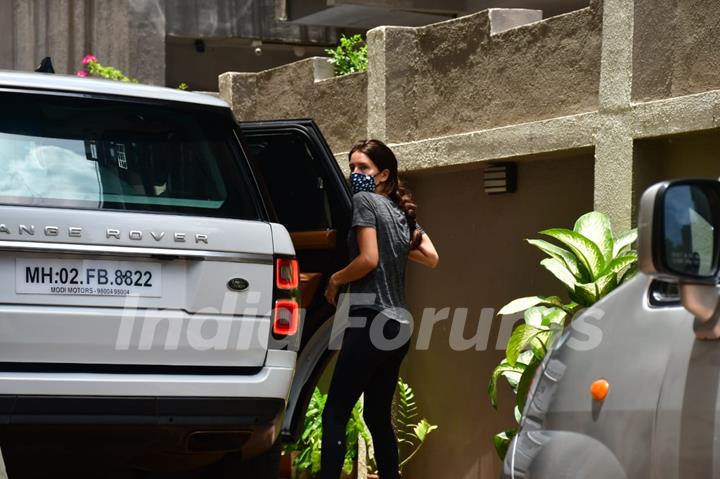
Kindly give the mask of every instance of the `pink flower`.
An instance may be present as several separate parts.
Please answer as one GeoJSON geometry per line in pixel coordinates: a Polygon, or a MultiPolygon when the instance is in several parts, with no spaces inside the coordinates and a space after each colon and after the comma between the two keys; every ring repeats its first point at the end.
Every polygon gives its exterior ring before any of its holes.
{"type": "Polygon", "coordinates": [[[97,58],[93,55],[91,54],[87,54],[83,57],[82,61],[83,65],[86,65],[91,62],[97,62],[97,58]]]}
{"type": "Polygon", "coordinates": [[[88,75],[88,73],[86,71],[82,70],[78,71],[77,71],[76,75],[80,77],[87,77],[88,75]]]}

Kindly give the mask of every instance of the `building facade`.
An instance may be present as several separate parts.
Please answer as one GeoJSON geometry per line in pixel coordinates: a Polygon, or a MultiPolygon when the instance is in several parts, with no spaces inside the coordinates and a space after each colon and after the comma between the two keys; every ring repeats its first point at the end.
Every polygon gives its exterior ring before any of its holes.
{"type": "Polygon", "coordinates": [[[369,71],[344,77],[332,77],[323,59],[309,59],[260,73],[227,73],[220,77],[220,94],[232,104],[238,119],[314,117],[326,134],[341,167],[347,170],[347,151],[356,140],[366,136],[380,138],[392,146],[418,203],[418,217],[442,256],[435,271],[409,264],[407,295],[416,324],[415,341],[423,327],[434,329],[429,344],[414,346],[405,362],[403,376],[414,386],[421,414],[439,426],[405,472],[414,479],[446,478],[473,479],[497,477],[500,465],[491,442],[494,434],[512,426],[512,396],[504,385],[499,393],[499,411],[491,408],[486,391],[491,372],[501,358],[512,323],[494,315],[500,307],[517,296],[562,294],[562,286],[537,264],[542,256],[523,241],[550,227],[571,227],[578,216],[593,209],[609,214],[616,233],[634,226],[638,199],[644,189],[658,180],[688,176],[720,176],[717,154],[720,141],[720,35],[720,4],[713,0],[594,0],[584,9],[504,30],[498,26],[501,18],[517,18],[516,12],[492,10],[423,27],[381,27],[369,31],[369,71]],[[518,175],[517,192],[488,196],[482,187],[485,166],[500,162],[516,162],[518,175]]]}

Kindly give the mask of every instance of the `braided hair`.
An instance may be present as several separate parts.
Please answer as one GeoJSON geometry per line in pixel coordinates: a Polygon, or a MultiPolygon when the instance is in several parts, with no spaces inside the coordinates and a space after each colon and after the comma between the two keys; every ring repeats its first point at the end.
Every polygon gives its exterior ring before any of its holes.
{"type": "Polygon", "coordinates": [[[353,146],[350,151],[348,156],[349,160],[354,152],[361,152],[368,156],[378,169],[381,172],[386,169],[390,172],[389,176],[383,187],[389,198],[399,206],[404,212],[409,226],[410,236],[410,249],[414,249],[418,247],[422,240],[422,231],[416,228],[417,223],[416,218],[417,205],[413,202],[412,195],[410,191],[398,175],[398,162],[392,150],[380,140],[373,139],[361,140],[353,146]]]}

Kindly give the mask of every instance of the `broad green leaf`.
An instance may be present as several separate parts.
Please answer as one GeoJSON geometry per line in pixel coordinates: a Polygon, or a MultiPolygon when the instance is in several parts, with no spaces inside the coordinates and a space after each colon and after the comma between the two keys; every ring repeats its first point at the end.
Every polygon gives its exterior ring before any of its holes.
{"type": "Polygon", "coordinates": [[[535,358],[541,358],[545,356],[547,352],[549,344],[556,331],[545,330],[538,333],[530,342],[531,349],[533,352],[535,358]]]}
{"type": "MultiPolygon", "coordinates": [[[[521,364],[519,361],[521,354],[529,348],[533,339],[540,334],[545,333],[552,330],[548,327],[534,327],[528,324],[522,324],[516,328],[510,338],[506,352],[506,359],[508,363],[513,366],[517,366],[521,364]]],[[[528,364],[532,362],[533,359],[532,354],[524,364],[528,364]]]]}
{"type": "Polygon", "coordinates": [[[542,360],[542,357],[535,357],[533,361],[524,371],[517,388],[516,399],[516,404],[520,411],[523,411],[527,397],[528,391],[536,371],[542,360]]]}
{"type": "Polygon", "coordinates": [[[530,297],[525,297],[516,299],[507,304],[501,308],[498,314],[502,315],[513,314],[522,311],[537,305],[545,299],[541,296],[532,296],[530,297]]]}
{"type": "Polygon", "coordinates": [[[584,266],[590,273],[593,280],[600,276],[605,264],[603,253],[596,244],[584,236],[573,231],[562,228],[554,228],[542,231],[540,233],[554,238],[566,245],[579,259],[584,266]]]}
{"type": "Polygon", "coordinates": [[[525,297],[514,300],[504,306],[498,313],[500,315],[513,314],[522,311],[524,311],[534,306],[563,306],[562,302],[558,296],[532,296],[530,297],[525,297]]]}
{"type": "Polygon", "coordinates": [[[613,257],[613,239],[611,225],[608,216],[602,213],[593,211],[582,215],[576,222],[574,226],[573,231],[585,237],[597,245],[603,256],[605,262],[609,262],[613,257]]]}
{"type": "Polygon", "coordinates": [[[519,354],[525,349],[529,342],[537,333],[538,329],[527,324],[520,324],[513,332],[508,342],[506,352],[506,357],[508,362],[511,366],[515,366],[519,354]]]}
{"type": "Polygon", "coordinates": [[[623,284],[634,277],[635,276],[639,273],[638,265],[634,263],[628,270],[623,273],[622,277],[619,281],[619,284],[623,284]]]}
{"type": "Polygon", "coordinates": [[[522,412],[516,405],[513,411],[515,420],[518,424],[521,422],[522,416],[522,412]]]}
{"type": "Polygon", "coordinates": [[[497,393],[497,382],[500,376],[505,377],[514,391],[519,380],[524,369],[524,365],[519,365],[513,366],[508,363],[507,360],[503,360],[493,371],[488,387],[488,393],[490,397],[491,404],[493,408],[497,407],[496,397],[497,393]]]}
{"type": "Polygon", "coordinates": [[[525,367],[525,365],[517,362],[517,368],[512,370],[506,370],[501,373],[501,376],[504,377],[513,391],[513,393],[516,389],[521,376],[521,374],[525,367]]]}
{"type": "Polygon", "coordinates": [[[543,325],[543,313],[546,308],[541,306],[537,306],[535,307],[529,308],[525,311],[524,316],[525,323],[537,328],[541,328],[543,325]]]}
{"type": "Polygon", "coordinates": [[[574,276],[570,272],[560,261],[554,258],[546,258],[539,263],[553,274],[553,275],[565,285],[568,290],[572,290],[575,288],[576,280],[574,276]]]}
{"type": "Polygon", "coordinates": [[[515,429],[505,431],[494,436],[494,445],[497,453],[501,460],[504,460],[508,449],[511,443],[512,439],[517,433],[517,429],[515,429]]]}
{"type": "Polygon", "coordinates": [[[543,326],[555,325],[559,325],[564,326],[567,319],[569,315],[564,309],[558,308],[548,308],[543,316],[543,326]]]}
{"type": "Polygon", "coordinates": [[[546,347],[544,342],[539,338],[540,334],[534,337],[529,343],[530,345],[530,349],[533,353],[534,357],[543,357],[546,353],[546,347]]]}
{"type": "Polygon", "coordinates": [[[605,274],[612,273],[617,273],[626,267],[636,262],[638,258],[637,252],[633,251],[628,251],[613,259],[606,267],[604,272],[605,274]]]}
{"type": "Polygon", "coordinates": [[[602,298],[608,294],[618,286],[617,277],[617,273],[610,273],[600,278],[595,282],[597,291],[597,295],[598,299],[602,298]]]}
{"type": "Polygon", "coordinates": [[[524,371],[524,367],[526,367],[532,360],[534,356],[532,351],[526,350],[519,355],[516,362],[516,366],[522,367],[523,372],[524,371]]]}
{"type": "Polygon", "coordinates": [[[583,284],[579,283],[576,285],[575,294],[577,297],[579,303],[584,306],[590,306],[594,304],[598,300],[597,293],[597,289],[595,283],[591,283],[583,284]]]}
{"type": "Polygon", "coordinates": [[[636,241],[638,233],[637,234],[637,229],[633,229],[621,235],[614,239],[613,257],[616,257],[623,249],[631,244],[636,241]]]}
{"type": "Polygon", "coordinates": [[[578,281],[583,282],[590,280],[589,274],[580,262],[575,254],[551,243],[543,240],[533,239],[528,239],[527,242],[544,252],[553,258],[557,259],[563,263],[578,281]]]}

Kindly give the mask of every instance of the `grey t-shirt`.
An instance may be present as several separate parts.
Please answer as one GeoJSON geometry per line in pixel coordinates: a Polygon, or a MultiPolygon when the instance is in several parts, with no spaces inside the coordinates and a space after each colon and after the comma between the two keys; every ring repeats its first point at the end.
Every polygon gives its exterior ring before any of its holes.
{"type": "MultiPolygon", "coordinates": [[[[349,284],[346,291],[350,293],[350,309],[363,307],[385,312],[386,316],[406,324],[410,322],[405,301],[405,274],[410,242],[409,226],[404,212],[401,207],[386,196],[371,192],[361,192],[353,195],[352,227],[348,235],[348,249],[350,262],[359,255],[359,249],[355,226],[367,226],[376,228],[379,258],[378,266],[364,277],[349,284]],[[375,301],[371,303],[355,296],[355,293],[375,294],[375,301]]],[[[418,224],[417,229],[422,230],[418,224]]]]}

